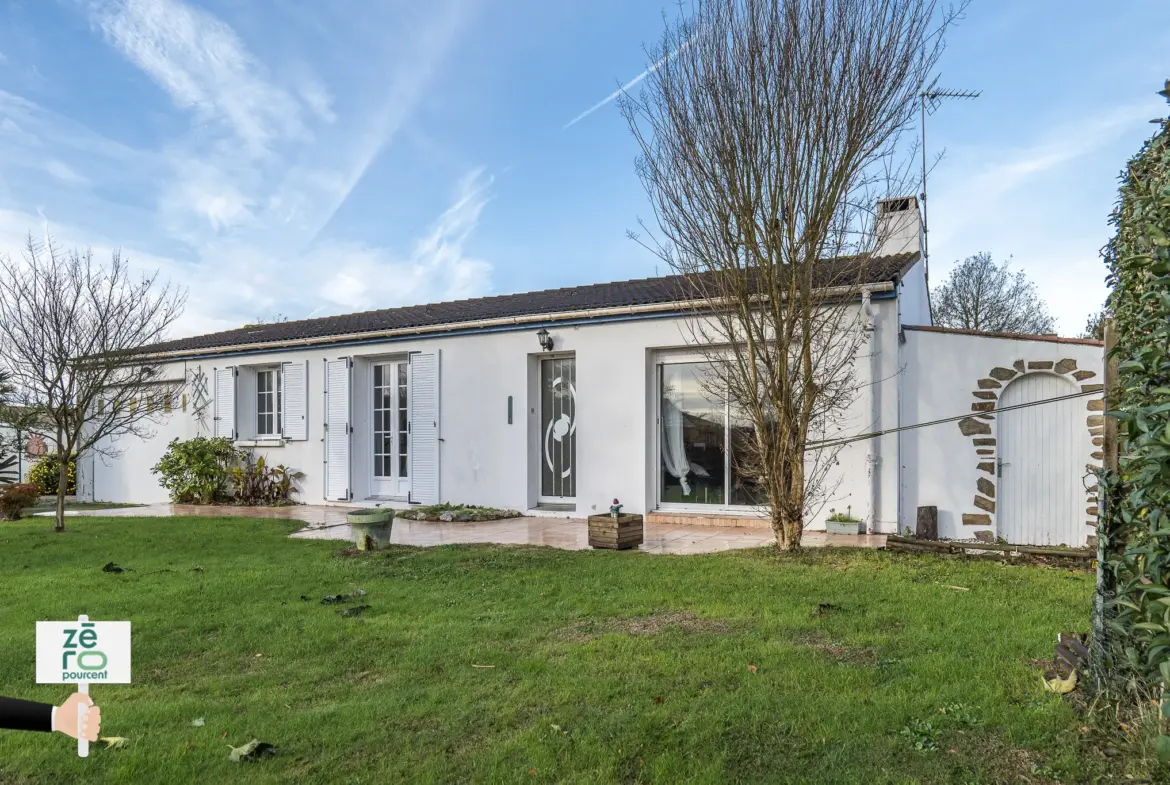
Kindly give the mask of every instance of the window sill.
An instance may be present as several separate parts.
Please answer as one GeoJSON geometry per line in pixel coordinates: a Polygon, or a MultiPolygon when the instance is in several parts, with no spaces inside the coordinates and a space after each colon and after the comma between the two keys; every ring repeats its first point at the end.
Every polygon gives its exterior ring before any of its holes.
{"type": "Polygon", "coordinates": [[[267,438],[240,440],[234,442],[236,447],[273,448],[284,447],[284,440],[278,437],[276,438],[267,438]]]}

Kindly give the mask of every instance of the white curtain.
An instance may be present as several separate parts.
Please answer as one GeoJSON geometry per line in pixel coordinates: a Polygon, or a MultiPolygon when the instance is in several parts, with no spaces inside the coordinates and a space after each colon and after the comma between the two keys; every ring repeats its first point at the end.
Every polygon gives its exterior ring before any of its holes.
{"type": "Polygon", "coordinates": [[[683,495],[688,497],[692,491],[686,478],[691,468],[686,455],[684,439],[684,422],[681,410],[670,400],[662,398],[662,429],[661,448],[663,465],[670,474],[679,480],[683,495]]]}

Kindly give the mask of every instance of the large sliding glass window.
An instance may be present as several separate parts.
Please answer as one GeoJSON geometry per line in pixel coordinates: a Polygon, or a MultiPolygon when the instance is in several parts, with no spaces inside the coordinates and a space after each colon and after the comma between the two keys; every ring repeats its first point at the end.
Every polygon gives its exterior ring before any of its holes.
{"type": "Polygon", "coordinates": [[[712,364],[707,362],[679,362],[659,364],[659,404],[660,502],[671,505],[752,506],[762,504],[762,495],[754,482],[744,475],[736,460],[744,454],[744,447],[755,432],[749,420],[736,416],[712,364]]]}

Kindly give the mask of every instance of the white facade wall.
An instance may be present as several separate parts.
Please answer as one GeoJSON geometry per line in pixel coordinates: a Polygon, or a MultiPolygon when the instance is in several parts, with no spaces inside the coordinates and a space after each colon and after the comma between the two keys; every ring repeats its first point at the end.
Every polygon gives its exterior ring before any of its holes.
{"type": "MultiPolygon", "coordinates": [[[[409,352],[437,352],[440,356],[440,498],[444,501],[529,510],[537,504],[540,443],[538,363],[544,356],[535,337],[539,324],[524,329],[417,337],[399,341],[198,358],[166,365],[166,379],[188,378],[198,367],[207,378],[210,392],[215,368],[308,361],[308,440],[253,448],[269,460],[304,472],[299,502],[325,503],[323,468],[324,363],[329,358],[354,357],[352,471],[353,503],[362,504],[369,491],[364,476],[370,473],[366,446],[369,435],[367,362],[373,358],[405,358],[409,352]],[[513,424],[507,422],[507,397],[513,397],[513,424]]],[[[572,353],[576,362],[576,516],[606,509],[615,496],[633,513],[655,509],[659,468],[656,448],[658,432],[655,359],[660,352],[686,349],[690,333],[678,317],[547,325],[555,344],[553,354],[572,353]]],[[[187,410],[159,416],[154,439],[125,439],[118,459],[87,458],[81,462],[80,473],[92,476],[93,498],[104,501],[163,502],[168,497],[150,472],[171,439],[209,434],[213,406],[202,423],[195,421],[191,387],[186,388],[187,410]]],[[[836,489],[810,523],[810,529],[821,529],[829,508],[852,510],[880,531],[894,531],[898,520],[897,436],[892,434],[871,443],[863,441],[842,448],[832,485],[836,489]]],[[[877,382],[864,388],[845,418],[845,435],[893,427],[898,419],[899,352],[897,299],[873,300],[876,356],[858,356],[858,374],[871,374],[877,382]]]]}
{"type": "MultiPolygon", "coordinates": [[[[1099,343],[1070,340],[1034,338],[1009,338],[930,329],[906,329],[902,352],[905,367],[901,390],[903,424],[907,425],[966,415],[988,425],[991,433],[964,435],[956,421],[903,432],[901,436],[902,478],[901,530],[914,530],[918,506],[937,506],[940,536],[944,538],[970,539],[979,531],[998,537],[997,512],[976,506],[975,496],[997,500],[979,492],[978,483],[982,479],[998,488],[998,445],[976,444],[975,440],[999,439],[997,415],[985,420],[971,406],[991,400],[974,396],[975,391],[992,392],[998,399],[1021,375],[1019,371],[1063,376],[1062,388],[1074,393],[1084,384],[1089,392],[1103,382],[1103,349],[1099,343]],[[1018,374],[1008,379],[993,379],[992,370],[998,368],[998,376],[1007,376],[1006,370],[1018,374]],[[980,463],[996,467],[991,471],[980,470],[980,463]],[[978,449],[991,450],[984,455],[976,454],[978,449]]],[[[1076,400],[1077,412],[1071,425],[1079,458],[1074,466],[1100,465],[1091,429],[1100,415],[1100,394],[1076,400]]],[[[1078,546],[1095,531],[1086,524],[1095,517],[1088,512],[1096,502],[1091,490],[1084,493],[1080,538],[1063,544],[1078,546]]],[[[1065,455],[1051,455],[1053,463],[1065,462],[1065,455]]],[[[1086,478],[1085,486],[1091,487],[1094,481],[1086,478]]],[[[1035,497],[1044,498],[1039,488],[1035,497]]]]}

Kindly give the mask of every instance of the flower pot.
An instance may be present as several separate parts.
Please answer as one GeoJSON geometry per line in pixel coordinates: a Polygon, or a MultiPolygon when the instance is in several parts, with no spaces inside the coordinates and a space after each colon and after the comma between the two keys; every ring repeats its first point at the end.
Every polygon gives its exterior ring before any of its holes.
{"type": "Polygon", "coordinates": [[[379,509],[355,511],[347,514],[347,520],[352,530],[355,544],[359,550],[376,550],[386,548],[390,543],[394,513],[393,509],[379,509]]]}
{"type": "Polygon", "coordinates": [[[826,533],[840,535],[856,535],[860,533],[861,521],[850,522],[828,521],[826,524],[826,533]]]}
{"type": "Polygon", "coordinates": [[[643,542],[643,516],[639,514],[624,514],[615,517],[611,515],[596,515],[588,517],[588,540],[591,547],[603,549],[627,549],[635,547],[643,542]]]}

